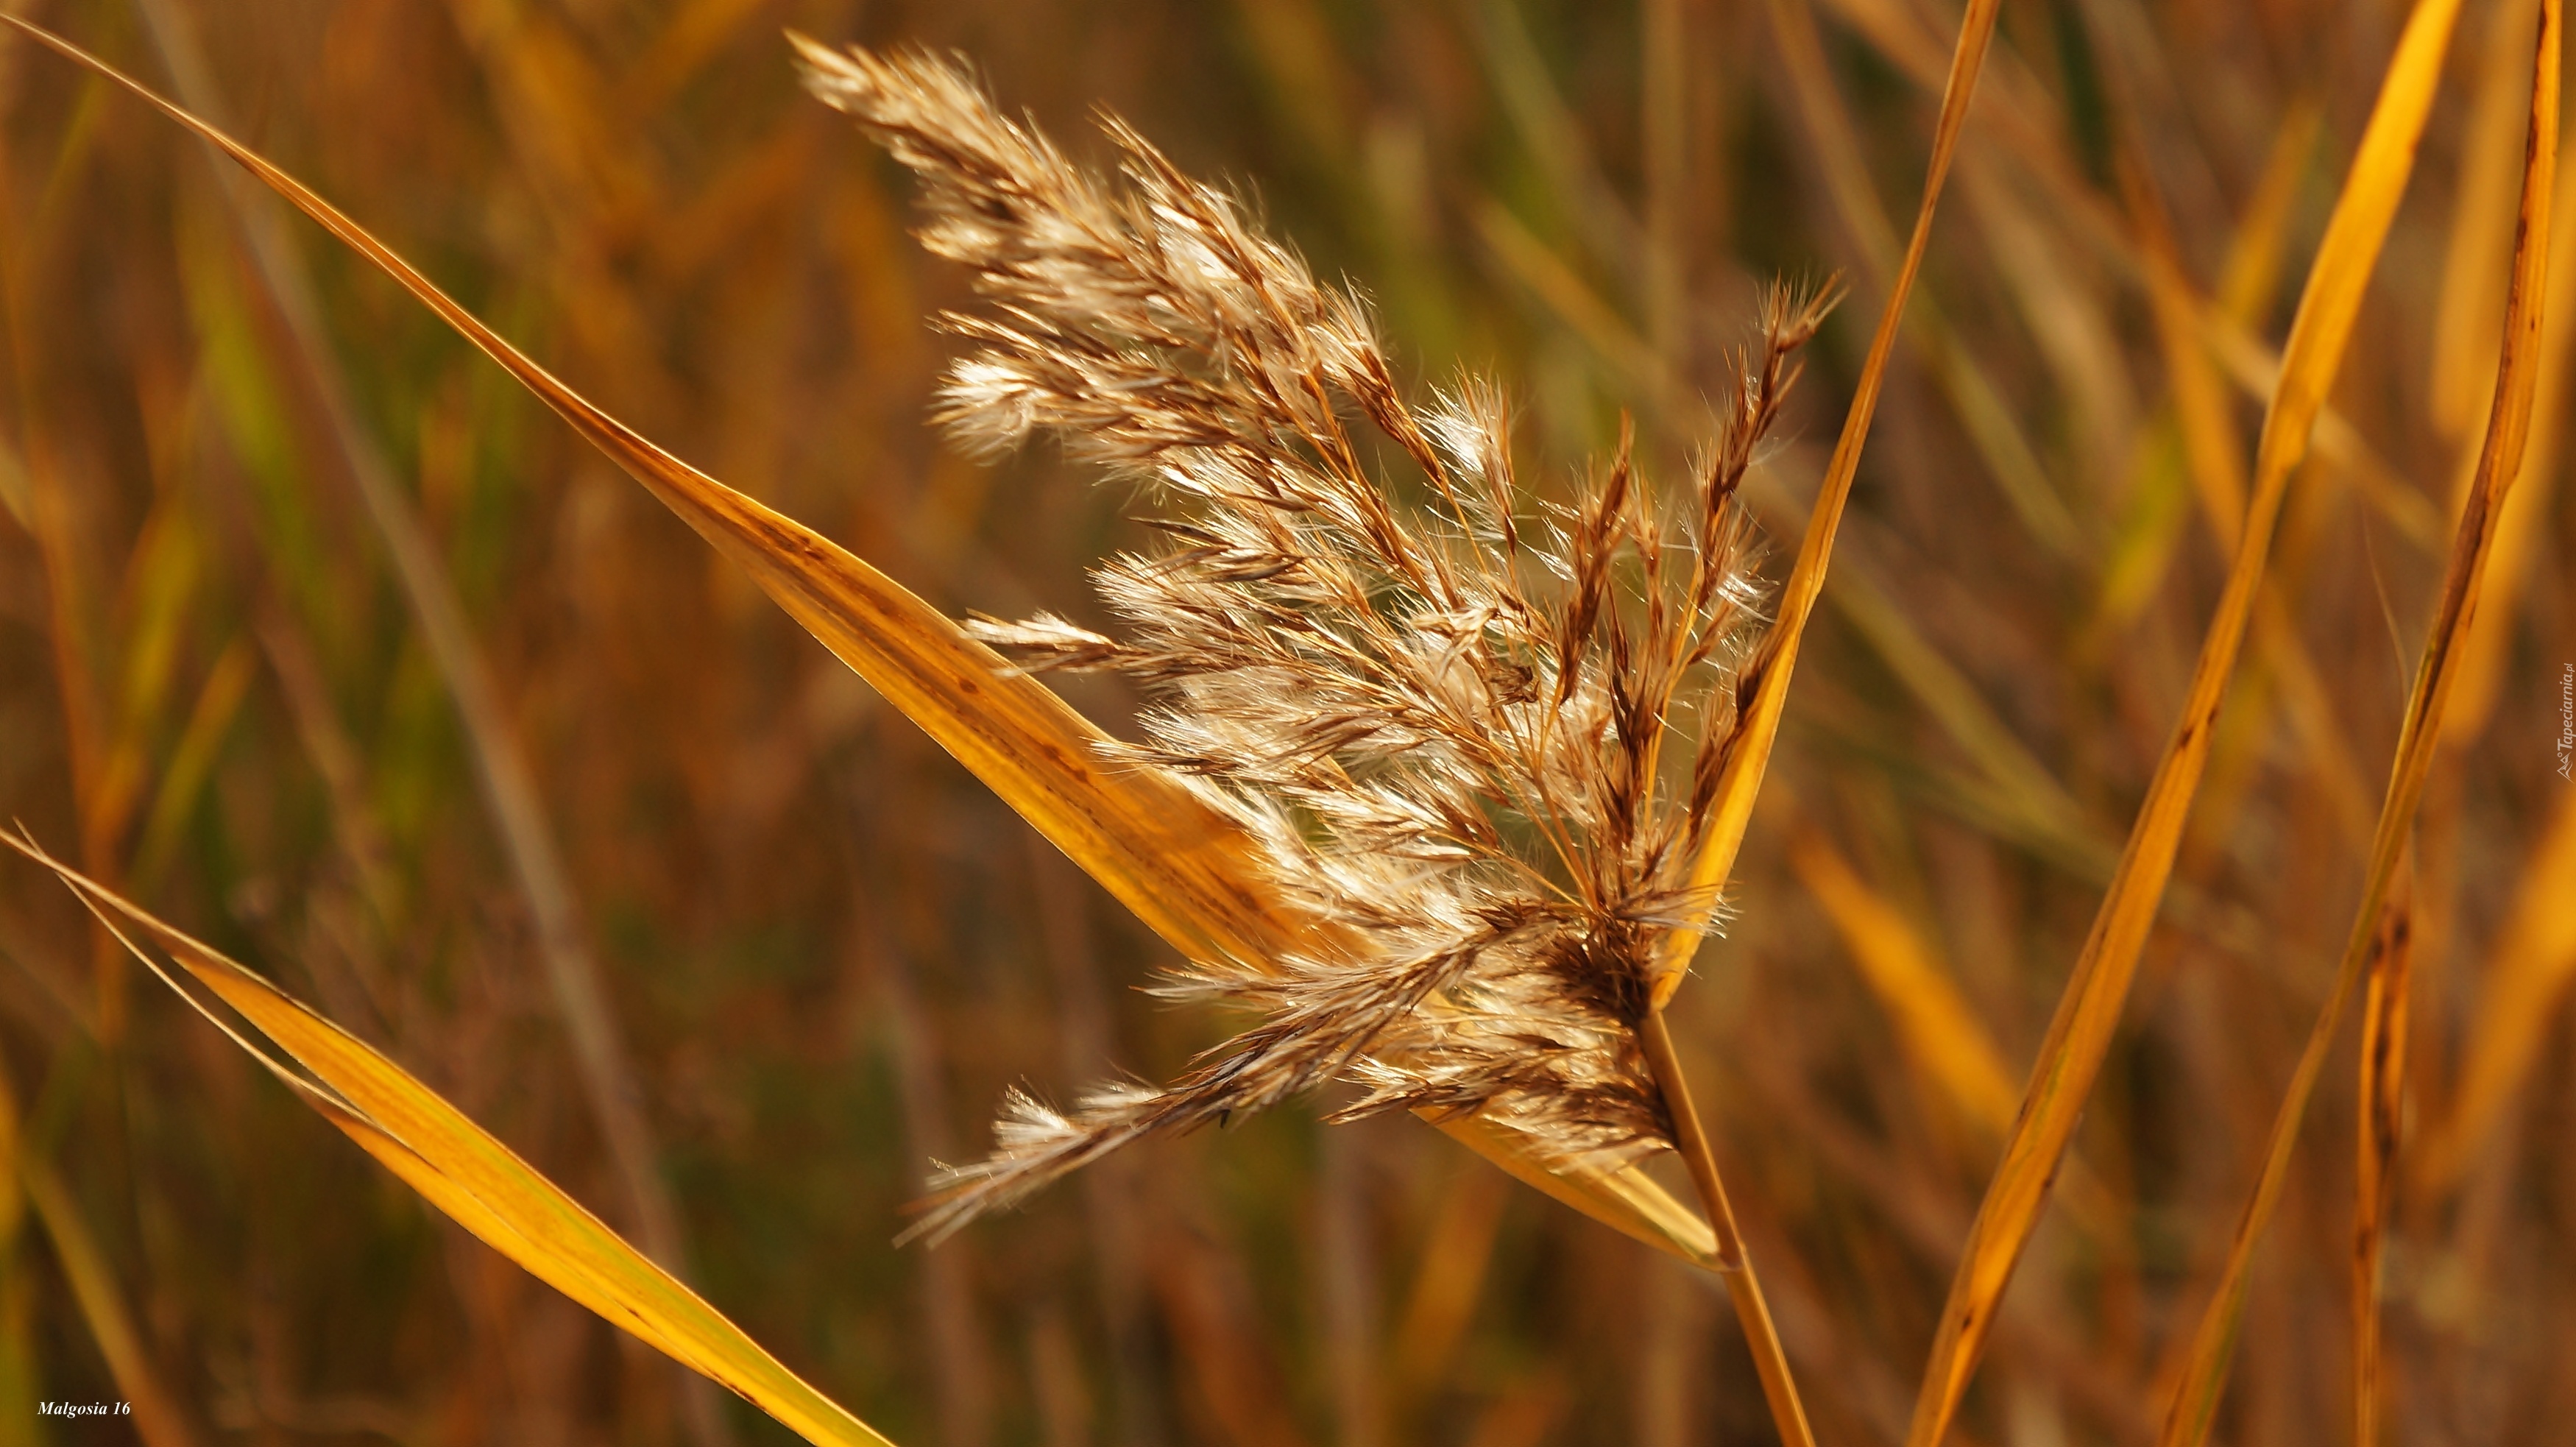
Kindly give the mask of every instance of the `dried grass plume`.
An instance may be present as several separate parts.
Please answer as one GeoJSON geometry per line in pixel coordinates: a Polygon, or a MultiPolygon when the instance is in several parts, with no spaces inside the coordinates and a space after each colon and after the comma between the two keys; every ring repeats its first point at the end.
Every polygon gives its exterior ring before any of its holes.
{"type": "Polygon", "coordinates": [[[1736,494],[1830,299],[1782,291],[1771,298],[1687,485],[1659,491],[1637,472],[1628,443],[1552,502],[1516,476],[1503,394],[1474,377],[1417,404],[1403,396],[1362,301],[1250,226],[1234,198],[1188,178],[1123,122],[1103,121],[1123,160],[1114,179],[1077,168],[1031,126],[1002,116],[961,64],[920,52],[835,51],[800,39],[807,83],[922,179],[929,250],[971,268],[984,309],[942,321],[979,345],[950,369],[937,416],[969,451],[996,455],[1041,432],[1165,504],[1157,549],[1106,561],[1093,575],[1119,637],[1057,619],[974,620],[974,632],[1030,669],[1115,669],[1156,697],[1126,761],[1176,774],[1256,839],[1270,883],[1316,923],[1311,950],[1272,960],[1196,959],[1159,990],[1257,1011],[1260,1021],[1169,1084],[1113,1083],[1061,1112],[1014,1092],[987,1160],[952,1170],[913,1233],[936,1237],[1140,1136],[1222,1120],[1336,1079],[1359,1090],[1335,1120],[1400,1109],[1475,1113],[1523,1135],[1559,1169],[1600,1172],[1670,1147],[1671,1126],[1637,1043],[1656,937],[1700,907],[1686,883],[1749,679],[1760,601],[1736,494]]]}

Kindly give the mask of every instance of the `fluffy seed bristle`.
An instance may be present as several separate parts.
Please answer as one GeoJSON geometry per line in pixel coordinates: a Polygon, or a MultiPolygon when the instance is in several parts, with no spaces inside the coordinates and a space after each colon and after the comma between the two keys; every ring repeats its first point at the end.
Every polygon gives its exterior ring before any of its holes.
{"type": "Polygon", "coordinates": [[[1111,559],[1093,576],[1125,635],[1111,639],[1050,616],[969,626],[1028,669],[1114,668],[1150,686],[1158,701],[1122,757],[1182,776],[1256,839],[1272,886],[1352,947],[1269,960],[1197,959],[1162,992],[1251,1007],[1262,1020],[1166,1086],[1117,1083],[1058,1113],[1015,1091],[985,1161],[951,1170],[913,1234],[937,1237],[1135,1138],[1262,1108],[1333,1079],[1362,1092],[1335,1120],[1400,1109],[1475,1113],[1523,1135],[1557,1168],[1601,1172],[1670,1146],[1670,1125],[1637,1043],[1655,937],[1703,907],[1685,881],[1735,721],[1736,673],[1760,620],[1736,492],[1830,301],[1783,291],[1767,305],[1712,444],[1687,487],[1664,496],[1638,475],[1627,444],[1564,505],[1542,502],[1516,478],[1501,393],[1472,377],[1423,407],[1406,403],[1360,299],[1317,282],[1299,257],[1251,227],[1231,197],[1188,179],[1123,123],[1104,123],[1123,160],[1114,183],[1076,167],[1034,130],[1000,115],[962,66],[922,53],[837,52],[803,42],[808,84],[923,179],[928,249],[971,268],[988,312],[942,319],[981,347],[952,366],[937,416],[970,452],[1006,451],[1040,429],[1172,506],[1158,550],[1111,559]],[[1347,421],[1364,420],[1418,471],[1424,501],[1407,503],[1364,459],[1347,421]]]}

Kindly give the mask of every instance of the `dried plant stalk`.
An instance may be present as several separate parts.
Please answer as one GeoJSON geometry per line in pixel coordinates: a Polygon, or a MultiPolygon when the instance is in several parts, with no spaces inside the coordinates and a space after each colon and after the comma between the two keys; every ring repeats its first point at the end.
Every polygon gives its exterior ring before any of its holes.
{"type": "Polygon", "coordinates": [[[2382,949],[2385,916],[2394,908],[2403,922],[2401,875],[2427,780],[2505,498],[2518,474],[2531,429],[2547,295],[2549,240],[2560,134],[2562,2],[2541,0],[2521,198],[2494,395],[2477,467],[2455,529],[2450,555],[2419,659],[2366,867],[2362,896],[2331,991],[2303,1049],[2275,1117],[2263,1165],[2167,1402],[2159,1447],[2197,1447],[2207,1440],[2230,1370],[2249,1284],[2252,1255],[2280,1201],[2298,1132],[2348,999],[2356,993],[2382,949]]]}
{"type": "MultiPolygon", "coordinates": [[[[580,1305],[690,1369],[730,1389],[817,1447],[891,1447],[890,1441],[802,1379],[691,1290],[402,1067],[235,961],[48,854],[26,834],[0,833],[0,846],[51,872],[76,895],[109,936],[297,1096],[452,1220],[580,1305]]],[[[188,1447],[183,1427],[136,1358],[114,1363],[121,1388],[154,1397],[137,1419],[149,1447],[188,1447]]],[[[85,1309],[110,1310],[112,1302],[91,1303],[93,1283],[75,1279],[85,1309]]],[[[60,1244],[69,1219],[48,1213],[60,1244]]],[[[102,1340],[132,1335],[118,1324],[102,1340]]],[[[38,1182],[39,1212],[51,1213],[38,1182]]]]}
{"type": "MultiPolygon", "coordinates": [[[[1099,756],[1105,736],[1035,679],[1011,671],[1007,662],[926,603],[829,540],[690,467],[572,390],[453,300],[366,230],[256,153],[58,37],[10,17],[0,19],[137,95],[230,157],[408,291],[514,377],[753,578],[785,610],[1185,956],[1272,960],[1293,930],[1318,927],[1269,897],[1270,887],[1250,866],[1254,843],[1168,770],[1136,768],[1099,756]]],[[[1594,1176],[1559,1173],[1529,1154],[1526,1135],[1478,1116],[1427,1110],[1443,1130],[1527,1184],[1627,1234],[1701,1265],[1717,1259],[1708,1226],[1636,1169],[1594,1176]]]]}
{"type": "Polygon", "coordinates": [[[2418,0],[2382,80],[2381,92],[2307,278],[2256,452],[2252,487],[2231,573],[2204,638],[2185,706],[2131,828],[2129,840],[2040,1047],[2018,1116],[1955,1271],[1907,1434],[1907,1447],[1935,1447],[1947,1437],[2020,1258],[2035,1230],[2108,1050],[2181,845],[2183,830],[2213,746],[2213,731],[2251,618],[2290,479],[2306,450],[2356,322],[2364,290],[2405,190],[2457,9],[2456,0],[2418,0]]]}
{"type": "Polygon", "coordinates": [[[2354,1443],[2371,1447],[2379,1442],[2383,1403],[2383,1347],[2380,1318],[2382,1265],[2391,1218],[2407,1078],[2406,1063],[2413,924],[2413,865],[2411,848],[2386,900],[2366,970],[2358,1094],[2353,1279],[2354,1350],[2353,1357],[2354,1443]]]}

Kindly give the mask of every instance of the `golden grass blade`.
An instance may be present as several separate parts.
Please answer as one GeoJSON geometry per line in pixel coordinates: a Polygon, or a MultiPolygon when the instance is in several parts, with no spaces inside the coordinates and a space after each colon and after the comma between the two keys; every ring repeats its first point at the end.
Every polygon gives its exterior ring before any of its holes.
{"type": "MultiPolygon", "coordinates": [[[[2481,736],[2493,717],[2507,675],[2518,602],[2536,559],[2546,548],[2567,428],[2564,408],[2537,409],[2521,475],[2508,495],[2489,563],[2488,606],[2473,621],[2457,687],[2446,716],[2445,743],[2456,752],[2481,736]]],[[[2545,321],[2537,389],[2540,397],[2564,397],[2572,352],[2576,354],[2576,313],[2563,306],[2552,310],[2545,321]]],[[[2551,289],[2563,297],[2576,282],[2576,186],[2560,185],[2552,232],[2551,289]]]]}
{"type": "Polygon", "coordinates": [[[1748,1256],[1693,1099],[1682,1073],[1664,1011],[1649,1010],[1638,1029],[1640,1042],[1673,1120],[1679,1150],[1714,1228],[1719,1270],[1752,1355],[1759,1382],[1784,1447],[1814,1447],[1815,1439],[1762,1288],[1748,1256]]]}
{"type": "Polygon", "coordinates": [[[1948,1097],[1964,1119],[1989,1139],[2000,1139],[2009,1128],[2018,1101],[1996,1045],[1947,972],[1905,916],[1866,883],[1819,831],[1809,824],[1795,831],[1788,846],[1791,866],[1824,911],[1859,965],[1869,986],[1895,1022],[1907,1052],[1948,1097]]]}
{"type": "Polygon", "coordinates": [[[1509,1133],[1476,1116],[1437,1118],[1426,1112],[1422,1117],[1525,1184],[1634,1239],[1704,1267],[1716,1265],[1719,1247],[1713,1228],[1649,1176],[1635,1168],[1594,1179],[1555,1173],[1520,1149],[1509,1133]]]}
{"type": "MultiPolygon", "coordinates": [[[[2080,558],[2085,543],[2074,517],[2052,487],[2019,422],[1995,386],[1928,297],[1916,305],[1913,339],[1923,362],[1948,395],[1953,410],[1992,477],[2032,538],[2062,558],[2080,558]]],[[[1836,210],[1853,245],[1880,284],[1892,282],[1901,264],[1896,234],[1868,174],[1863,150],[1850,116],[1834,94],[1822,39],[1810,7],[1790,0],[1772,0],[1767,8],[1770,28],[1836,210]]]]}
{"type": "Polygon", "coordinates": [[[2205,1440],[2223,1392],[2241,1319],[2253,1251],[2278,1202],[2304,1111],[2334,1038],[2344,1004],[2372,967],[2384,938],[2402,938],[2403,922],[2383,933],[2382,917],[2397,908],[2395,887],[2429,768],[2439,747],[2442,715],[2451,692],[2504,498],[2519,471],[2531,421],[2542,335],[2559,128],[2560,0],[2543,0],[2513,270],[2507,299],[2496,391],[2477,472],[2462,509],[2440,595],[2416,673],[2367,867],[2363,894],[2333,990],[2305,1046],[2274,1125],[2262,1173],[2235,1233],[2216,1291],[2203,1315],[2169,1402],[2160,1447],[2196,1447],[2205,1440]]]}
{"type": "Polygon", "coordinates": [[[434,283],[327,202],[234,140],[77,48],[15,17],[0,17],[79,63],[115,80],[229,156],[396,281],[499,364],[754,578],[778,603],[1152,926],[1185,952],[1265,958],[1277,927],[1235,868],[1233,836],[1183,791],[1138,771],[1113,772],[1096,762],[1094,729],[1040,684],[1020,676],[923,601],[837,545],[682,462],[585,400],[442,292],[434,283]]]}
{"type": "MultiPolygon", "coordinates": [[[[1797,560],[1783,588],[1776,619],[1760,653],[1747,669],[1752,694],[1731,741],[1713,806],[1707,841],[1690,877],[1693,886],[1715,892],[1731,874],[1777,735],[1802,635],[1820,596],[1835,534],[1851,489],[1911,289],[1927,249],[1933,216],[1963,128],[2001,0],[1968,0],[1934,134],[1923,193],[1908,244],[1893,279],[1846,420],[1820,487],[1797,560]]],[[[1671,998],[1704,932],[1705,926],[1675,930],[1664,943],[1654,998],[1657,1009],[1671,998]]]]}
{"type": "MultiPolygon", "coordinates": [[[[1931,225],[1992,35],[2001,0],[1970,0],[1961,23],[1912,233],[1892,279],[1851,406],[1819,491],[1772,629],[1737,686],[1752,693],[1727,742],[1705,842],[1693,864],[1690,883],[1714,899],[1732,871],[1776,739],[1803,631],[1814,610],[1913,283],[1928,247],[1931,225]]],[[[1779,1435],[1786,1447],[1807,1447],[1815,1440],[1771,1315],[1734,1223],[1717,1165],[1685,1083],[1663,1013],[1707,927],[1704,913],[1695,923],[1670,931],[1660,946],[1649,1008],[1639,1031],[1657,1082],[1676,1123],[1681,1151],[1713,1230],[1717,1257],[1779,1435]]]]}
{"type": "MultiPolygon", "coordinates": [[[[2087,819],[2079,805],[1984,700],[1964,673],[1937,650],[1869,572],[1866,559],[1847,559],[1830,598],[1936,721],[1988,777],[1983,791],[2001,800],[2014,828],[2043,852],[2075,860],[2099,854],[2106,878],[2115,851],[2107,837],[2087,819]]],[[[1584,339],[1602,361],[1619,372],[1668,429],[1673,429],[1681,387],[1676,373],[1662,363],[1648,340],[1633,329],[1563,261],[1499,205],[1488,201],[1478,209],[1478,226],[1495,258],[1565,325],[1584,339]]],[[[1767,514],[1795,512],[1785,488],[1769,473],[1756,473],[1746,489],[1767,514]]]]}
{"type": "Polygon", "coordinates": [[[2529,63],[2536,0],[2510,0],[2491,9],[2473,59],[2476,77],[2463,129],[2458,194],[2452,205],[2427,367],[2429,418],[2444,440],[2466,441],[2487,398],[2505,287],[2500,261],[2509,255],[2523,115],[2515,97],[2519,77],[2529,63]]]}
{"type": "Polygon", "coordinates": [[[14,850],[55,873],[127,949],[340,1129],[445,1214],[567,1296],[669,1356],[739,1394],[812,1443],[841,1447],[890,1447],[887,1440],[789,1371],[707,1303],[650,1261],[519,1157],[394,1063],[247,969],[46,854],[29,839],[0,835],[14,850]],[[275,1059],[200,1002],[135,935],[145,935],[201,986],[211,991],[302,1067],[301,1072],[275,1059]]]}
{"type": "Polygon", "coordinates": [[[246,634],[238,634],[227,644],[208,673],[155,793],[136,850],[133,877],[139,890],[158,880],[176,850],[180,832],[213,773],[216,758],[245,699],[256,664],[256,655],[246,634]]]}
{"type": "Polygon", "coordinates": [[[1392,1339],[1393,1356],[1388,1373],[1398,1392],[1399,1410],[1445,1385],[1455,1353],[1471,1322],[1491,1266],[1508,1188],[1494,1176],[1480,1170],[1455,1172],[1429,1231],[1392,1339]]]}
{"type": "Polygon", "coordinates": [[[2380,1439],[2381,1386],[2380,1275],[2400,1138],[2406,1079],[2412,920],[2412,860],[2393,886],[2372,953],[2366,985],[2360,1057],[2353,1304],[2355,1328],[2354,1397],[2355,1447],[2374,1447],[2380,1439]]]}
{"type": "Polygon", "coordinates": [[[2526,866],[2506,923],[2493,948],[2474,1019],[2468,1031],[2462,1077],[2451,1108],[2419,1152],[2418,1180],[2434,1194],[2455,1185],[2541,1057],[2541,1047],[2576,976],[2576,910],[2569,901],[2576,888],[2576,790],[2562,790],[2546,830],[2526,866]]]}
{"type": "MultiPolygon", "coordinates": [[[[409,263],[301,183],[205,122],[61,38],[13,16],[0,16],[26,34],[127,89],[227,155],[385,273],[512,375],[751,576],[777,603],[1161,936],[1186,956],[1272,959],[1293,928],[1246,870],[1246,845],[1238,832],[1174,782],[1151,771],[1109,768],[1099,760],[1102,733],[1041,684],[1017,672],[933,607],[840,546],[681,461],[583,398],[458,304],[409,263]]],[[[1463,1127],[1450,1132],[1524,1181],[1548,1174],[1547,1193],[1616,1228],[1693,1262],[1708,1259],[1707,1228],[1651,1179],[1633,1168],[1599,1180],[1549,1174],[1504,1133],[1463,1127]]]]}
{"type": "Polygon", "coordinates": [[[1947,1298],[1908,1434],[1908,1447],[1931,1447],[1943,1438],[1972,1375],[2019,1257],[2030,1236],[2109,1045],[2174,863],[2193,796],[2209,756],[2215,722],[2247,627],[2290,476],[2304,455],[2413,164],[2458,8],[2458,0],[2419,0],[2397,45],[2354,163],[2312,265],[2256,452],[2252,491],[2234,565],[2201,650],[2181,720],[2152,781],[2120,863],[2041,1047],[2018,1120],[1980,1208],[1947,1298]]]}
{"type": "Polygon", "coordinates": [[[149,1447],[194,1447],[196,1437],[160,1382],[108,1261],[71,1196],[49,1164],[27,1150],[15,1130],[15,1102],[8,1102],[16,1181],[46,1232],[81,1315],[129,1408],[133,1432],[149,1447]]]}

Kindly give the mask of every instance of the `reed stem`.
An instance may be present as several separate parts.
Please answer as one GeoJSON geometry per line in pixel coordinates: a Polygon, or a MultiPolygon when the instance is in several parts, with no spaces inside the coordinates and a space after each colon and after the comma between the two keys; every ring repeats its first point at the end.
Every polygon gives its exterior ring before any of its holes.
{"type": "Polygon", "coordinates": [[[1784,1447],[1815,1447],[1815,1438],[1793,1380],[1784,1350],[1736,1222],[1660,1007],[1649,1010],[1637,1030],[1652,1074],[1671,1114],[1677,1145],[1712,1226],[1716,1241],[1716,1273],[1723,1279],[1752,1356],[1769,1407],[1784,1447]]]}

